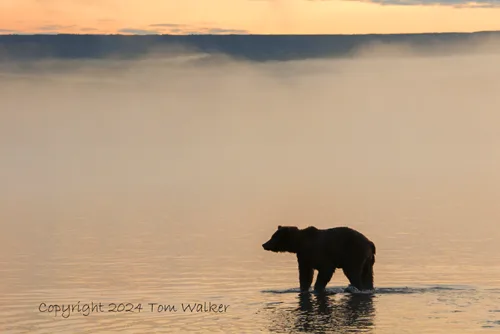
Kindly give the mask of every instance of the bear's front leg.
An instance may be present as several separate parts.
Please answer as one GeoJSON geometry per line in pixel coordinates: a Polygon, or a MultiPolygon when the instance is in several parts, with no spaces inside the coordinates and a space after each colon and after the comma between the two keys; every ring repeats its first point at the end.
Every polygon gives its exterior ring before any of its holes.
{"type": "Polygon", "coordinates": [[[315,283],[314,290],[317,292],[323,292],[331,279],[335,271],[335,267],[329,267],[331,268],[326,267],[328,268],[322,268],[320,269],[315,283]]]}
{"type": "Polygon", "coordinates": [[[300,288],[301,292],[308,292],[311,285],[313,280],[314,270],[312,266],[306,261],[299,259],[298,258],[299,270],[299,274],[300,288]]]}

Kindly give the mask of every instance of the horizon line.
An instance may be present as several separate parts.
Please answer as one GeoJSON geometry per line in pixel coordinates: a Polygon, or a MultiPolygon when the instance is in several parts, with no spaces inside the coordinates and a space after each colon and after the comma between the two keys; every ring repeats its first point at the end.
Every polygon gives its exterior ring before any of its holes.
{"type": "Polygon", "coordinates": [[[5,36],[125,36],[129,37],[166,36],[188,37],[191,36],[357,36],[390,35],[418,35],[441,34],[465,34],[492,33],[500,33],[500,30],[478,30],[480,31],[460,32],[456,31],[436,32],[432,32],[386,33],[326,33],[310,34],[312,33],[304,34],[268,34],[260,33],[236,34],[232,33],[222,34],[224,33],[216,34],[199,33],[183,34],[134,34],[112,33],[37,33],[0,33],[0,37],[5,36]]]}

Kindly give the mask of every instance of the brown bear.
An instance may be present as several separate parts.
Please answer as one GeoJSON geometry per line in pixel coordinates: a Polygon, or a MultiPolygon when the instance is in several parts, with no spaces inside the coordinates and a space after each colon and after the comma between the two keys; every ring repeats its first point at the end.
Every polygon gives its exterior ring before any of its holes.
{"type": "Polygon", "coordinates": [[[331,279],[336,269],[341,268],[352,286],[360,290],[373,290],[373,268],[376,250],[373,242],[359,232],[348,227],[339,227],[321,230],[313,226],[303,229],[293,226],[278,226],[278,230],[272,235],[271,239],[262,245],[264,250],[276,252],[288,252],[297,254],[299,272],[300,288],[302,292],[308,291],[313,281],[314,270],[318,270],[318,275],[314,287],[315,291],[322,292],[331,279]]]}

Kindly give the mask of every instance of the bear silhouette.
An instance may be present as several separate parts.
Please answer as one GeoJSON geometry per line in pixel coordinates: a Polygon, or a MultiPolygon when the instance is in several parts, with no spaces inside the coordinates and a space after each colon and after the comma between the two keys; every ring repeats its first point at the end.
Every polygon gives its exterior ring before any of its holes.
{"type": "Polygon", "coordinates": [[[265,251],[280,252],[287,252],[296,254],[298,262],[300,287],[302,292],[308,291],[313,281],[314,270],[319,271],[314,287],[315,291],[322,292],[331,279],[336,269],[341,268],[351,285],[359,290],[373,290],[373,268],[375,261],[376,248],[373,242],[359,232],[348,227],[338,227],[327,229],[319,229],[312,226],[302,229],[295,226],[278,226],[277,230],[267,242],[262,245],[265,251]]]}

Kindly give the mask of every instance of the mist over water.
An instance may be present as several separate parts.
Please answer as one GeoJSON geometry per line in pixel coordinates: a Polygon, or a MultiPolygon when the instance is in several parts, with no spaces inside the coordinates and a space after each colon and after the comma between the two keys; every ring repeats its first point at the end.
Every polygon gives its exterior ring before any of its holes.
{"type": "MultiPolygon", "coordinates": [[[[391,332],[400,325],[386,313],[396,305],[409,312],[424,310],[434,297],[422,297],[409,306],[407,296],[382,295],[365,302],[344,295],[341,300],[297,300],[297,294],[271,295],[261,292],[267,289],[289,289],[299,286],[295,257],[264,252],[260,246],[280,224],[326,228],[345,224],[360,230],[377,243],[375,286],[474,285],[471,293],[437,295],[438,311],[449,312],[463,298],[475,308],[458,322],[466,332],[500,324],[494,306],[499,295],[475,291],[500,286],[500,269],[498,256],[500,179],[500,55],[486,45],[485,52],[445,56],[413,55],[406,49],[375,47],[355,58],[256,63],[236,60],[223,56],[194,55],[164,58],[155,56],[138,60],[48,61],[23,65],[7,63],[0,64],[0,222],[1,293],[12,322],[0,321],[14,333],[30,328],[40,332],[68,328],[91,329],[100,324],[117,330],[108,314],[96,322],[53,323],[53,318],[34,311],[45,298],[57,302],[98,298],[148,302],[154,297],[176,303],[213,298],[232,305],[221,326],[211,318],[168,317],[169,329],[195,331],[200,328],[220,330],[281,331],[298,321],[297,331],[325,330],[315,317],[311,326],[288,311],[288,307],[337,311],[335,326],[356,329],[357,319],[339,316],[354,309],[366,311],[360,326],[368,330],[378,323],[377,333],[391,332]],[[272,318],[283,313],[287,323],[281,325],[272,318]],[[284,307],[270,305],[276,298],[284,307]]],[[[142,330],[165,326],[168,318],[140,316],[150,322],[142,330]]],[[[337,271],[330,285],[347,285],[341,270],[337,271]]],[[[422,321],[422,329],[438,328],[439,320],[422,321]]],[[[138,325],[126,315],[119,319],[135,330],[138,325]]]]}

